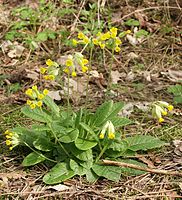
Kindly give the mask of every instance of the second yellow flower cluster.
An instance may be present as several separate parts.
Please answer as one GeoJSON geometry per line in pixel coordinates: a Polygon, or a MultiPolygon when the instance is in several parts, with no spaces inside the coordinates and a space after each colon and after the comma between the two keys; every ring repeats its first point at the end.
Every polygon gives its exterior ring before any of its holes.
{"type": "Polygon", "coordinates": [[[27,95],[32,99],[30,100],[31,99],[27,100],[27,105],[29,105],[31,109],[35,109],[36,107],[40,107],[38,108],[42,107],[43,103],[43,101],[42,101],[48,93],[48,90],[46,89],[43,90],[43,93],[40,93],[37,88],[37,86],[33,86],[33,87],[26,90],[25,93],[27,95]]]}
{"type": "Polygon", "coordinates": [[[69,55],[67,61],[66,59],[65,66],[66,66],[63,71],[68,74],[71,74],[73,78],[74,77],[78,75],[77,74],[76,70],[79,70],[79,67],[83,73],[86,73],[88,70],[88,62],[90,62],[86,59],[84,57],[81,53],[77,52],[72,56],[73,55],[69,55]]]}
{"type": "Polygon", "coordinates": [[[10,130],[6,130],[4,133],[4,134],[6,137],[6,145],[9,146],[10,151],[11,150],[20,143],[19,137],[17,133],[9,131],[10,130]]]}
{"type": "Polygon", "coordinates": [[[161,116],[163,116],[167,115],[168,111],[172,111],[173,109],[173,105],[171,105],[168,103],[164,101],[158,101],[152,104],[152,113],[153,117],[157,118],[159,123],[160,123],[164,122],[164,118],[161,116]]]}

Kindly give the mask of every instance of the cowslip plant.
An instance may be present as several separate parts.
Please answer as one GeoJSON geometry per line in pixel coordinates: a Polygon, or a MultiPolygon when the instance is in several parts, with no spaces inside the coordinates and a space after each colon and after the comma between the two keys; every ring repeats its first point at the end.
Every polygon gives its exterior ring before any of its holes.
{"type": "MultiPolygon", "coordinates": [[[[71,111],[66,111],[62,108],[57,106],[53,100],[47,95],[40,99],[43,103],[41,107],[37,106],[33,109],[28,105],[22,108],[22,113],[36,122],[30,128],[24,127],[18,127],[5,131],[6,140],[6,144],[12,149],[19,145],[28,147],[32,152],[25,157],[23,161],[23,166],[31,166],[43,162],[48,166],[53,168],[43,177],[43,181],[47,184],[55,184],[66,180],[76,175],[85,176],[89,182],[94,182],[101,176],[113,181],[119,181],[121,174],[132,175],[143,174],[144,172],[137,170],[133,170],[125,168],[119,168],[115,166],[106,166],[101,163],[101,159],[108,159],[141,165],[144,166],[146,165],[131,159],[125,159],[126,156],[130,155],[134,156],[137,151],[142,150],[146,150],[156,148],[165,144],[157,138],[150,136],[134,136],[123,139],[122,140],[120,131],[122,127],[132,123],[129,119],[118,116],[118,112],[123,108],[124,104],[121,102],[115,103],[111,100],[100,105],[94,113],[85,109],[81,109],[77,112],[71,111]]],[[[42,93],[35,87],[29,90],[28,95],[35,100],[42,93]]]]}
{"type": "Polygon", "coordinates": [[[168,111],[172,111],[173,109],[173,105],[171,105],[168,103],[164,101],[157,101],[153,103],[152,102],[151,108],[152,106],[152,115],[155,119],[156,117],[159,123],[165,122],[164,121],[163,115],[164,116],[166,116],[168,113],[168,111]]]}

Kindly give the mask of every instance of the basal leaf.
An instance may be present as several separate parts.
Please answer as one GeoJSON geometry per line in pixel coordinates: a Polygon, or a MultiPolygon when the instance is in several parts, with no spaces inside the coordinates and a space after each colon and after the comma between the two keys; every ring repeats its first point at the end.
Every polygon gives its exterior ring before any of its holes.
{"type": "Polygon", "coordinates": [[[74,171],[69,168],[68,164],[67,164],[63,162],[56,164],[43,178],[43,182],[47,184],[55,184],[60,183],[64,181],[69,179],[75,175],[74,171]]]}
{"type": "Polygon", "coordinates": [[[93,159],[92,150],[90,149],[84,151],[79,149],[73,145],[71,147],[70,145],[70,150],[74,156],[80,160],[84,161],[91,160],[93,159]]]}
{"type": "Polygon", "coordinates": [[[107,118],[110,114],[112,110],[113,105],[113,101],[109,101],[104,103],[96,110],[96,112],[93,117],[94,121],[93,119],[93,123],[95,126],[99,126],[101,125],[105,122],[107,118]]]}
{"type": "Polygon", "coordinates": [[[115,116],[117,117],[113,117],[111,120],[114,126],[117,127],[121,127],[131,124],[132,122],[130,119],[121,117],[117,116],[119,117],[115,116]]]}
{"type": "Polygon", "coordinates": [[[116,102],[118,103],[114,103],[112,107],[112,110],[106,120],[112,120],[113,117],[117,117],[116,116],[122,108],[123,108],[124,104],[123,102],[116,102]]]}
{"type": "Polygon", "coordinates": [[[157,138],[151,136],[143,135],[137,135],[135,136],[126,138],[125,140],[128,144],[128,149],[133,150],[131,151],[146,150],[151,149],[158,148],[165,145],[165,142],[164,142],[157,138]]]}
{"type": "Polygon", "coordinates": [[[22,163],[23,166],[31,166],[39,163],[45,160],[45,158],[40,152],[39,154],[34,152],[31,153],[25,157],[22,163]]]}
{"type": "Polygon", "coordinates": [[[75,172],[75,176],[76,174],[81,176],[86,174],[87,170],[87,169],[80,165],[74,160],[71,159],[70,162],[70,168],[75,172]]]}
{"type": "Polygon", "coordinates": [[[78,149],[83,150],[87,150],[92,148],[96,146],[97,144],[98,143],[92,140],[85,139],[79,138],[78,137],[75,141],[75,145],[78,149]]]}
{"type": "Polygon", "coordinates": [[[79,134],[79,131],[76,129],[68,128],[70,129],[65,129],[65,131],[58,135],[59,142],[60,141],[64,143],[68,143],[72,142],[76,140],[79,134]]]}
{"type": "Polygon", "coordinates": [[[55,114],[58,116],[59,116],[59,112],[60,110],[56,103],[55,103],[51,97],[47,96],[43,99],[44,102],[53,112],[55,114]]]}
{"type": "Polygon", "coordinates": [[[23,114],[32,119],[40,122],[48,122],[52,120],[51,116],[46,113],[42,110],[38,108],[32,109],[28,106],[26,106],[21,109],[21,110],[23,114]]]}
{"type": "Polygon", "coordinates": [[[90,170],[87,170],[86,174],[86,178],[88,182],[92,183],[96,182],[99,178],[99,177],[92,169],[88,169],[90,170]]]}
{"type": "Polygon", "coordinates": [[[99,176],[107,178],[109,180],[110,180],[118,182],[120,179],[120,178],[122,171],[120,167],[114,166],[104,165],[94,164],[92,168],[95,173],[99,176]]]}
{"type": "MultiPolygon", "coordinates": [[[[129,168],[125,167],[120,167],[122,171],[122,174],[126,176],[134,176],[144,174],[147,172],[145,171],[143,171],[134,169],[127,167],[129,168]]],[[[142,163],[135,160],[129,159],[117,159],[117,161],[126,163],[130,164],[134,164],[144,168],[146,167],[146,165],[142,163]]]]}
{"type": "Polygon", "coordinates": [[[49,139],[41,136],[39,138],[33,142],[34,147],[39,150],[42,151],[51,151],[53,149],[54,145],[54,143],[52,143],[52,142],[48,140],[49,139]]]}

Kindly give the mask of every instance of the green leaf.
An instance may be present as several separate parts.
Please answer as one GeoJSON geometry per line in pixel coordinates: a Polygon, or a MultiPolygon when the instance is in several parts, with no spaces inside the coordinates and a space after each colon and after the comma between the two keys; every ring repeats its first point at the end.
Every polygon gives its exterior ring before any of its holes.
{"type": "Polygon", "coordinates": [[[86,174],[86,178],[88,182],[92,183],[96,182],[99,178],[99,176],[91,169],[89,170],[87,170],[86,174]]]}
{"type": "Polygon", "coordinates": [[[76,174],[81,176],[86,174],[87,170],[87,169],[80,165],[74,160],[71,159],[70,162],[70,168],[75,172],[75,176],[76,174]]]}
{"type": "Polygon", "coordinates": [[[76,140],[79,134],[79,130],[78,129],[66,128],[68,129],[64,129],[66,130],[59,135],[58,136],[59,141],[63,142],[64,143],[68,143],[72,142],[76,140]]]}
{"type": "Polygon", "coordinates": [[[21,109],[21,110],[23,114],[32,119],[40,122],[50,122],[52,120],[51,116],[46,113],[42,110],[38,108],[32,109],[28,106],[26,106],[21,109]]]}
{"type": "Polygon", "coordinates": [[[182,103],[182,85],[177,84],[173,86],[171,86],[168,88],[168,92],[173,93],[174,97],[174,101],[176,104],[181,103],[182,103]]]}
{"type": "MultiPolygon", "coordinates": [[[[127,167],[129,168],[125,167],[120,167],[122,171],[122,174],[126,176],[132,176],[141,175],[146,173],[146,171],[143,171],[134,169],[127,167]]],[[[148,167],[144,164],[135,160],[129,159],[117,159],[118,162],[122,162],[130,164],[134,164],[144,168],[148,167]]]]}
{"type": "Polygon", "coordinates": [[[40,152],[39,154],[35,152],[33,152],[31,153],[24,158],[22,165],[25,166],[31,166],[39,163],[45,160],[45,158],[40,152]]]}
{"type": "Polygon", "coordinates": [[[122,171],[120,167],[114,166],[104,165],[94,164],[92,168],[95,173],[99,176],[107,178],[109,180],[110,180],[118,182],[120,179],[120,178],[122,171]]]}
{"type": "Polygon", "coordinates": [[[55,103],[51,97],[47,96],[43,99],[43,100],[46,105],[58,116],[59,116],[59,112],[60,110],[56,103],[55,103]]]}
{"type": "Polygon", "coordinates": [[[140,24],[138,20],[132,19],[130,19],[125,22],[124,23],[125,25],[130,26],[139,26],[140,24]]]}
{"type": "Polygon", "coordinates": [[[47,32],[40,32],[37,34],[36,41],[41,42],[47,41],[48,40],[48,36],[47,32]]]}
{"type": "Polygon", "coordinates": [[[115,116],[117,117],[113,117],[111,120],[112,124],[113,122],[114,127],[122,127],[130,124],[133,122],[131,120],[127,118],[119,117],[115,116]]]}
{"type": "Polygon", "coordinates": [[[157,148],[158,148],[165,145],[165,142],[164,142],[157,138],[151,136],[143,135],[137,135],[135,136],[126,138],[125,140],[128,144],[129,147],[127,148],[133,151],[143,150],[147,151],[146,150],[157,148]]]}
{"type": "Polygon", "coordinates": [[[113,101],[109,101],[104,103],[96,110],[96,112],[93,117],[94,120],[93,123],[95,126],[99,126],[103,124],[107,119],[107,118],[110,114],[112,110],[113,105],[113,101]]]}
{"type": "Polygon", "coordinates": [[[114,103],[112,107],[112,110],[106,120],[112,120],[113,116],[114,118],[124,106],[124,103],[122,102],[116,102],[118,103],[114,103]]]}
{"type": "Polygon", "coordinates": [[[86,124],[82,122],[79,124],[89,133],[90,133],[93,138],[98,141],[98,138],[95,133],[92,129],[91,127],[86,124]]]}
{"type": "Polygon", "coordinates": [[[148,32],[143,29],[140,30],[135,33],[137,39],[138,38],[142,37],[145,36],[146,36],[150,33],[148,32]]]}
{"type": "Polygon", "coordinates": [[[55,184],[60,183],[64,181],[69,179],[75,175],[74,171],[70,169],[67,163],[62,162],[57,164],[43,177],[43,182],[47,184],[55,184]]]}
{"type": "Polygon", "coordinates": [[[80,160],[84,161],[91,160],[93,159],[92,150],[90,149],[84,151],[76,148],[73,144],[71,147],[70,145],[70,150],[74,156],[80,160]]]}
{"type": "Polygon", "coordinates": [[[79,138],[78,137],[75,141],[75,145],[78,149],[83,150],[87,150],[92,148],[96,146],[97,144],[98,143],[92,140],[85,139],[79,138]]]}
{"type": "Polygon", "coordinates": [[[34,147],[39,150],[42,151],[51,151],[53,148],[54,147],[54,143],[53,143],[48,140],[49,139],[41,136],[38,138],[38,139],[33,142],[34,147]]]}

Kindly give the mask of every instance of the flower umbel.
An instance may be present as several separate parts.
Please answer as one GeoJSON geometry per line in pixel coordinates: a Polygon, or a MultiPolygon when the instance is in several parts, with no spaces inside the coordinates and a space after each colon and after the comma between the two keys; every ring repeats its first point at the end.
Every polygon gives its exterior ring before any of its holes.
{"type": "Polygon", "coordinates": [[[4,134],[6,137],[6,145],[10,147],[9,148],[11,151],[15,146],[19,145],[20,141],[19,136],[17,133],[9,131],[10,130],[6,130],[4,134]]]}
{"type": "Polygon", "coordinates": [[[160,123],[164,122],[164,118],[161,116],[165,116],[169,113],[166,111],[171,111],[173,108],[173,106],[168,103],[164,101],[156,101],[158,102],[154,102],[152,105],[152,114],[154,118],[157,118],[159,123],[160,123]]]}

